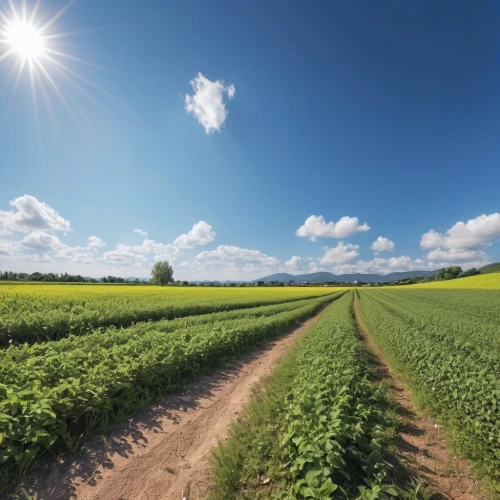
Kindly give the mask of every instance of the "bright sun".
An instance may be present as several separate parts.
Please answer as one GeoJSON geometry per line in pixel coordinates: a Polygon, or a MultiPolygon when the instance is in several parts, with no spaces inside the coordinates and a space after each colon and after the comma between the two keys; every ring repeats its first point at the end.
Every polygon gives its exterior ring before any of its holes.
{"type": "Polygon", "coordinates": [[[20,21],[16,21],[6,27],[6,40],[21,58],[27,60],[36,60],[44,53],[44,41],[42,36],[38,29],[26,22],[20,21]]]}
{"type": "Polygon", "coordinates": [[[60,19],[71,4],[71,0],[51,17],[42,6],[42,0],[10,0],[5,4],[0,0],[0,68],[0,72],[6,79],[14,82],[13,97],[21,80],[26,78],[30,86],[35,108],[35,115],[38,115],[38,100],[42,98],[50,115],[53,116],[51,97],[55,94],[70,112],[69,104],[62,90],[63,86],[71,86],[87,98],[91,98],[87,91],[89,88],[101,90],[84,77],[74,68],[76,64],[94,66],[64,51],[64,39],[77,33],[56,31],[60,19]]]}

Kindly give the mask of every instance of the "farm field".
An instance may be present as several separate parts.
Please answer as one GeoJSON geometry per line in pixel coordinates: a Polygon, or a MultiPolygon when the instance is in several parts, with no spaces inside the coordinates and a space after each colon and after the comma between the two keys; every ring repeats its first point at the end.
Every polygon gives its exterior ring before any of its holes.
{"type": "Polygon", "coordinates": [[[413,289],[417,288],[426,289],[458,289],[467,290],[471,289],[488,290],[500,290],[500,273],[492,273],[490,274],[485,274],[445,281],[436,281],[425,283],[420,283],[412,285],[404,285],[397,288],[413,289]]]}
{"type": "MultiPolygon", "coordinates": [[[[428,286],[341,289],[323,288],[184,289],[180,288],[67,285],[13,285],[1,291],[12,300],[4,301],[0,324],[18,324],[18,340],[0,351],[0,487],[5,488],[20,481],[40,459],[78,451],[94,433],[105,433],[112,424],[122,422],[167,394],[183,389],[193,378],[203,375],[325,310],[273,372],[266,390],[256,393],[249,407],[247,420],[240,420],[227,444],[214,450],[214,499],[309,498],[418,498],[412,478],[395,477],[390,464],[400,430],[393,403],[354,316],[353,299],[357,296],[357,310],[372,340],[414,395],[416,404],[445,428],[448,444],[469,459],[492,492],[500,493],[500,369],[500,292],[495,289],[464,288],[465,279],[454,288],[432,283],[428,286]],[[6,309],[5,304],[28,311],[41,321],[59,300],[58,321],[46,322],[42,329],[51,327],[53,335],[38,335],[35,327],[24,337],[17,309],[6,309]],[[99,325],[95,329],[78,318],[86,315],[86,302],[99,325]],[[146,318],[142,306],[153,312],[151,321],[131,320],[130,308],[137,317],[146,318]],[[80,329],[65,331],[62,325],[81,324],[80,329]]],[[[474,277],[473,283],[492,284],[491,275],[474,277]]]]}
{"type": "Polygon", "coordinates": [[[213,455],[216,485],[210,498],[215,500],[271,498],[296,499],[343,498],[386,499],[398,496],[398,491],[390,477],[385,450],[393,441],[396,434],[396,424],[389,411],[385,392],[367,379],[374,372],[363,344],[357,333],[357,326],[352,314],[353,292],[338,299],[307,332],[294,349],[278,366],[266,394],[261,394],[249,409],[249,419],[238,424],[233,431],[233,436],[226,445],[220,445],[213,455]]]}
{"type": "MultiPolygon", "coordinates": [[[[436,289],[410,288],[403,289],[359,290],[361,315],[376,343],[413,391],[418,401],[446,427],[450,444],[473,462],[480,474],[485,476],[496,491],[500,493],[500,293],[494,290],[440,288],[436,289]]],[[[471,280],[475,284],[492,275],[463,279],[456,282],[471,280]]]]}
{"type": "MultiPolygon", "coordinates": [[[[448,488],[456,482],[455,475],[463,475],[471,488],[466,497],[458,488],[455,492],[462,498],[496,498],[500,492],[500,307],[500,293],[494,290],[464,289],[430,289],[388,287],[380,289],[357,289],[359,310],[373,340],[391,366],[411,390],[416,405],[443,427],[448,445],[470,460],[474,470],[483,480],[489,493],[472,492],[477,481],[471,477],[468,466],[459,472],[445,469],[442,476],[426,485],[424,479],[429,469],[424,468],[419,480],[418,467],[406,476],[392,474],[387,464],[395,449],[398,429],[385,391],[374,376],[378,369],[367,355],[368,345],[364,345],[357,333],[360,328],[353,319],[352,293],[347,294],[334,303],[281,363],[267,384],[267,388],[255,396],[245,418],[236,425],[229,441],[215,450],[213,459],[216,484],[211,498],[239,499],[282,498],[389,498],[396,495],[401,498],[424,498],[433,491],[450,495],[448,488]]],[[[448,454],[444,442],[440,453],[448,454]]]]}
{"type": "Polygon", "coordinates": [[[11,342],[16,344],[20,343],[60,339],[70,334],[83,334],[98,328],[104,329],[111,326],[126,327],[136,322],[166,319],[279,303],[328,294],[339,290],[330,288],[318,287],[301,288],[297,287],[268,288],[260,287],[234,288],[141,286],[112,285],[36,284],[0,283],[0,346],[11,342]]]}
{"type": "Polygon", "coordinates": [[[59,340],[37,341],[11,346],[0,351],[0,483],[4,488],[23,475],[41,455],[54,454],[61,449],[77,450],[94,431],[105,432],[110,424],[121,421],[169,392],[176,390],[192,378],[222,364],[226,360],[298,324],[344,293],[337,289],[294,289],[186,290],[140,287],[65,287],[16,285],[2,291],[8,299],[13,292],[14,299],[2,301],[3,311],[1,318],[4,325],[11,321],[20,326],[18,310],[32,310],[34,317],[43,320],[44,314],[59,302],[58,318],[59,340]],[[83,309],[86,300],[99,313],[111,312],[117,320],[114,324],[107,323],[108,328],[74,334],[63,330],[61,325],[74,322],[74,306],[83,309]],[[127,308],[138,304],[152,304],[159,317],[162,303],[165,311],[161,317],[181,317],[139,323],[123,328],[120,313],[129,318],[127,308]],[[38,302],[36,291],[42,294],[38,302]]]}

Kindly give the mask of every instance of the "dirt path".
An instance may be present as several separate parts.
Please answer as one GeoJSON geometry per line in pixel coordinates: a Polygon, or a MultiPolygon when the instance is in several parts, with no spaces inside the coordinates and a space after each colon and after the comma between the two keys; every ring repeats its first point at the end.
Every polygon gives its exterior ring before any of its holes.
{"type": "Polygon", "coordinates": [[[229,426],[249,399],[254,386],[263,377],[268,375],[287,350],[320,315],[320,313],[292,331],[258,349],[239,361],[230,368],[202,378],[182,394],[169,396],[160,404],[145,412],[139,413],[125,425],[113,427],[107,436],[99,436],[90,441],[88,449],[83,458],[63,464],[53,464],[40,477],[31,492],[36,499],[59,500],[74,498],[81,500],[151,500],[170,499],[181,500],[189,489],[188,500],[204,499],[210,487],[210,469],[209,452],[219,440],[226,439],[229,426]]]}
{"type": "Polygon", "coordinates": [[[418,412],[411,400],[409,390],[393,371],[385,360],[383,352],[377,347],[367,329],[360,314],[357,293],[354,293],[354,313],[359,327],[359,331],[380,370],[383,379],[388,383],[390,395],[398,407],[406,425],[405,429],[400,433],[396,449],[397,466],[401,467],[405,472],[437,494],[439,498],[458,500],[481,500],[487,498],[480,491],[480,486],[477,480],[472,476],[468,463],[464,460],[460,459],[447,449],[441,428],[433,420],[418,412]]]}

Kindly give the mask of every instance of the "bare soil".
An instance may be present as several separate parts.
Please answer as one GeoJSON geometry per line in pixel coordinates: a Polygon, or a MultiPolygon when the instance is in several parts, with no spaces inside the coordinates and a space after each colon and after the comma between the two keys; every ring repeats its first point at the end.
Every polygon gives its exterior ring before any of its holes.
{"type": "Polygon", "coordinates": [[[44,473],[40,474],[30,492],[36,499],[53,500],[65,500],[75,498],[79,500],[158,500],[162,499],[193,500],[205,498],[211,486],[210,451],[218,442],[227,439],[229,427],[249,400],[254,386],[264,377],[269,374],[288,349],[321,314],[320,313],[297,328],[257,349],[227,369],[221,370],[212,375],[202,377],[181,394],[167,396],[163,402],[137,415],[126,424],[112,427],[106,436],[97,436],[88,443],[87,451],[81,459],[69,459],[65,462],[48,465],[44,473]]]}
{"type": "Polygon", "coordinates": [[[424,485],[435,494],[433,498],[460,500],[482,500],[487,498],[478,481],[471,473],[469,464],[447,448],[442,428],[437,422],[418,411],[413,402],[408,388],[393,371],[385,359],[384,354],[374,342],[366,327],[360,314],[357,294],[354,293],[354,312],[358,325],[360,333],[368,349],[372,353],[374,363],[378,365],[381,376],[388,385],[390,397],[394,402],[405,425],[403,430],[399,435],[395,451],[396,469],[406,476],[410,476],[417,482],[424,485]]]}

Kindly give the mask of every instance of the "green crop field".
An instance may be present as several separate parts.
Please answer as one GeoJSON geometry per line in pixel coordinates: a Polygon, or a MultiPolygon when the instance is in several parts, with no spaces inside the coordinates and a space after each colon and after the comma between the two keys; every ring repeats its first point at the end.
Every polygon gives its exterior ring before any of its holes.
{"type": "Polygon", "coordinates": [[[68,285],[15,285],[0,286],[0,328],[6,345],[0,352],[0,485],[4,487],[25,473],[39,456],[62,449],[76,450],[95,430],[104,432],[111,423],[122,421],[135,412],[180,386],[193,377],[209,370],[254,345],[265,341],[316,313],[321,307],[343,294],[343,290],[324,288],[277,288],[217,289],[68,285]]]}
{"type": "Polygon", "coordinates": [[[428,498],[416,493],[414,478],[391,475],[390,457],[395,445],[396,424],[391,415],[383,388],[373,381],[377,367],[370,361],[353,318],[352,293],[359,294],[359,310],[370,334],[388,362],[410,388],[416,404],[444,427],[449,446],[470,460],[474,470],[483,480],[494,499],[500,491],[500,293],[496,290],[465,289],[461,286],[454,289],[415,287],[359,288],[336,301],[298,344],[295,349],[278,367],[266,390],[255,397],[245,420],[235,427],[231,439],[214,452],[214,471],[217,482],[211,498],[244,499],[277,498],[288,499],[339,498],[389,498],[396,494],[401,498],[428,498]],[[268,477],[272,488],[262,485],[261,477],[268,477]]]}
{"type": "MultiPolygon", "coordinates": [[[[370,332],[391,362],[402,374],[422,404],[446,426],[450,443],[474,462],[479,471],[487,476],[499,488],[500,482],[500,292],[492,290],[437,288],[439,289],[408,288],[404,289],[364,290],[359,292],[361,314],[370,332]]],[[[485,277],[477,276],[462,281],[477,280],[485,277]]]]}
{"type": "Polygon", "coordinates": [[[83,334],[98,328],[107,328],[111,326],[127,327],[136,322],[160,320],[269,304],[273,304],[332,293],[332,288],[317,287],[305,288],[292,287],[272,288],[251,287],[245,288],[178,287],[103,285],[77,285],[0,283],[0,345],[10,342],[18,343],[61,339],[70,334],[83,334]]]}
{"type": "Polygon", "coordinates": [[[353,296],[359,294],[359,311],[372,338],[392,367],[410,388],[417,404],[445,427],[449,445],[471,461],[475,470],[493,492],[500,492],[500,294],[498,275],[490,274],[438,283],[404,287],[341,289],[320,287],[244,288],[198,288],[96,285],[0,285],[0,332],[3,346],[0,350],[0,487],[4,489],[26,475],[41,456],[49,459],[61,451],[77,451],[94,432],[104,433],[111,424],[123,421],[164,396],[258,344],[265,342],[328,307],[277,367],[266,390],[257,394],[249,408],[248,422],[239,423],[230,440],[214,452],[214,470],[217,483],[211,495],[218,499],[283,498],[411,498],[411,484],[392,474],[388,459],[396,441],[397,425],[391,404],[358,330],[353,313],[353,296]],[[259,478],[269,476],[272,487],[263,488],[259,478]]]}
{"type": "Polygon", "coordinates": [[[368,380],[374,372],[363,344],[357,333],[357,327],[352,314],[352,291],[333,303],[326,312],[307,332],[295,348],[279,365],[266,393],[258,398],[250,408],[249,420],[236,426],[228,443],[219,447],[214,454],[216,485],[212,494],[213,500],[276,498],[281,499],[325,499],[332,498],[387,499],[397,496],[398,492],[390,477],[385,451],[395,437],[395,423],[390,413],[384,391],[368,380]],[[272,496],[269,490],[258,478],[263,474],[273,485],[272,496]]]}

